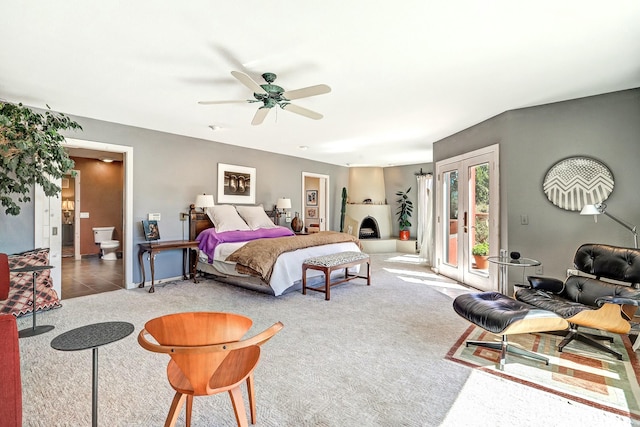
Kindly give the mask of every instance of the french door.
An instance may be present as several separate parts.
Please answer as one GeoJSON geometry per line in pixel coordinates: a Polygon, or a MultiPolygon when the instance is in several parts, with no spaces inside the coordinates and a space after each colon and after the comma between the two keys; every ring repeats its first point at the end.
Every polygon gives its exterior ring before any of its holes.
{"type": "Polygon", "coordinates": [[[458,281],[482,290],[498,290],[495,265],[486,262],[487,257],[499,254],[499,189],[498,146],[495,145],[436,163],[437,194],[436,209],[436,268],[439,273],[458,281]],[[484,255],[473,256],[474,253],[483,253],[483,249],[489,252],[484,255]]]}

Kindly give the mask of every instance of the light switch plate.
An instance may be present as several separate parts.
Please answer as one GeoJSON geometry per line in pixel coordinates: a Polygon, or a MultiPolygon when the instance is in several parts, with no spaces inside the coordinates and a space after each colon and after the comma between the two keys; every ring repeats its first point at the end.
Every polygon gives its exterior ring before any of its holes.
{"type": "Polygon", "coordinates": [[[154,220],[158,221],[161,220],[161,214],[159,213],[149,213],[148,216],[148,220],[154,220]]]}
{"type": "Polygon", "coordinates": [[[89,213],[90,212],[80,212],[80,218],[87,219],[85,218],[90,218],[89,213]]]}

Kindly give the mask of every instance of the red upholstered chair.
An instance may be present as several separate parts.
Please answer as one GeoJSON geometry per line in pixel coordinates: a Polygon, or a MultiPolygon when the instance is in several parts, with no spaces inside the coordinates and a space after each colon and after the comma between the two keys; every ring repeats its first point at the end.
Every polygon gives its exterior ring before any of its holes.
{"type": "Polygon", "coordinates": [[[10,287],[10,273],[8,261],[8,255],[4,253],[0,253],[0,301],[5,300],[8,298],[9,291],[10,287]]]}
{"type": "Polygon", "coordinates": [[[16,318],[12,315],[6,314],[0,314],[0,421],[0,425],[10,427],[16,426],[18,427],[22,426],[22,395],[20,365],[20,358],[16,318]]]}

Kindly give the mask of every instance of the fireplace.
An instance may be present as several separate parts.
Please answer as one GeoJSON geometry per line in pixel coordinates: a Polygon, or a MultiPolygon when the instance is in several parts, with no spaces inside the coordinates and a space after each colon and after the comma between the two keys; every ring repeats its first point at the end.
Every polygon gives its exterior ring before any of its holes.
{"type": "Polygon", "coordinates": [[[391,206],[386,203],[384,176],[383,167],[361,167],[349,169],[349,187],[348,192],[349,202],[346,206],[346,213],[344,226],[344,231],[363,241],[369,241],[370,245],[378,246],[391,238],[392,228],[392,219],[391,206]]]}
{"type": "Polygon", "coordinates": [[[372,204],[348,204],[346,210],[345,231],[348,233],[361,239],[390,239],[392,230],[392,222],[391,209],[390,205],[382,204],[378,205],[372,204]]]}
{"type": "Polygon", "coordinates": [[[360,225],[358,239],[379,239],[380,237],[379,228],[376,219],[370,216],[366,216],[362,221],[360,225]]]}

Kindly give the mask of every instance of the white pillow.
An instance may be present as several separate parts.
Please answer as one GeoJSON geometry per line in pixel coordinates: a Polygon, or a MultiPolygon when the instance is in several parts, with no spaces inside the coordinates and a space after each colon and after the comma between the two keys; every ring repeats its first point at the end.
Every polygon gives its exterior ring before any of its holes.
{"type": "Polygon", "coordinates": [[[277,227],[273,222],[268,216],[264,210],[263,206],[236,206],[236,209],[240,216],[253,231],[260,228],[275,228],[277,227]]]}
{"type": "Polygon", "coordinates": [[[236,210],[233,205],[217,205],[213,207],[207,208],[207,213],[214,225],[217,232],[244,230],[250,230],[249,226],[245,223],[236,210]]]}

